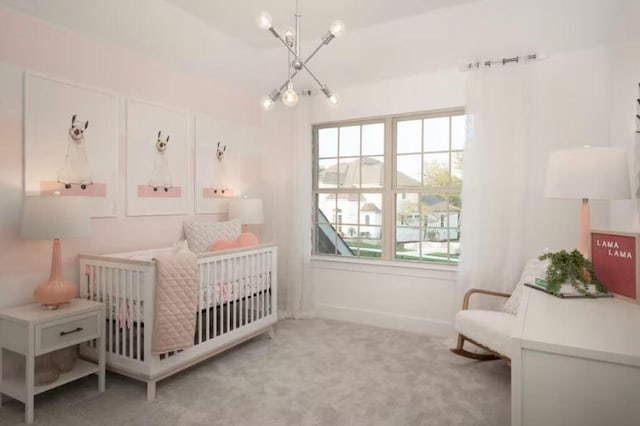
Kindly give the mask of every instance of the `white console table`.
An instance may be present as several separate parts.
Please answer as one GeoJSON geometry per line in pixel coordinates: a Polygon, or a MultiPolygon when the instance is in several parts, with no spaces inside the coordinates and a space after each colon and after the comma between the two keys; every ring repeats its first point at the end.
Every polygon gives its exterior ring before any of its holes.
{"type": "Polygon", "coordinates": [[[615,298],[587,299],[560,299],[526,287],[520,308],[513,340],[514,347],[512,361],[512,426],[535,426],[608,425],[640,425],[640,306],[615,298]]]}

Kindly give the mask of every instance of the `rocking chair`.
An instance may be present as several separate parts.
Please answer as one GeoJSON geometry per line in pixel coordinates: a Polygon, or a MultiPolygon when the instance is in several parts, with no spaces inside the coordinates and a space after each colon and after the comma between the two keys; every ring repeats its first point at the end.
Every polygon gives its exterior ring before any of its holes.
{"type": "Polygon", "coordinates": [[[459,333],[456,348],[449,349],[455,354],[469,358],[484,361],[502,359],[510,363],[510,339],[516,320],[516,316],[506,312],[483,310],[469,310],[469,301],[472,294],[481,294],[509,298],[510,294],[479,289],[471,289],[464,295],[462,310],[457,313],[455,321],[455,330],[459,333]],[[465,349],[463,344],[467,341],[489,352],[485,354],[472,352],[465,349]]]}
{"type": "Polygon", "coordinates": [[[536,277],[544,277],[549,264],[548,260],[542,261],[537,258],[532,258],[526,262],[519,280],[511,295],[506,293],[479,289],[471,289],[464,296],[462,310],[457,313],[455,320],[455,329],[459,334],[456,348],[450,349],[454,353],[469,358],[479,360],[489,360],[502,359],[510,363],[512,347],[512,341],[511,337],[516,326],[516,316],[524,289],[524,284],[528,282],[534,282],[536,277]],[[481,294],[509,298],[501,311],[495,311],[475,309],[469,309],[469,301],[472,294],[481,294]],[[463,348],[467,341],[487,351],[487,354],[474,353],[463,348]]]}

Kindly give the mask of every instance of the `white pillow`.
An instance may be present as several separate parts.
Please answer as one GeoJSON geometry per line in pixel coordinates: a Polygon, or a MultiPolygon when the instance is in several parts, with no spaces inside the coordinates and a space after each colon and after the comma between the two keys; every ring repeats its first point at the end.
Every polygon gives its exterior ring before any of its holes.
{"type": "Polygon", "coordinates": [[[547,267],[550,265],[550,260],[546,259],[542,261],[536,257],[527,261],[523,271],[519,280],[512,292],[511,296],[508,299],[503,306],[502,310],[505,312],[516,315],[519,308],[525,283],[534,283],[536,277],[545,279],[547,267]]]}
{"type": "Polygon", "coordinates": [[[212,241],[225,239],[230,240],[235,240],[241,232],[241,224],[239,219],[234,219],[224,222],[183,222],[183,229],[190,249],[195,253],[211,252],[212,241]]]}

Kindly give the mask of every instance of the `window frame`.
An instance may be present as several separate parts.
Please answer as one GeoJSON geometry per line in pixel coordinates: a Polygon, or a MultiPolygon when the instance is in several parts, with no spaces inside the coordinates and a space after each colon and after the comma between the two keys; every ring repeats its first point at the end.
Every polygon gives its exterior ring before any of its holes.
{"type": "MultiPolygon", "coordinates": [[[[311,205],[312,213],[312,224],[311,235],[312,239],[311,256],[332,259],[343,259],[356,262],[364,261],[371,262],[389,262],[395,265],[415,265],[428,267],[457,266],[457,264],[450,262],[396,259],[396,219],[397,215],[396,194],[423,193],[431,191],[446,194],[460,192],[462,188],[454,188],[450,185],[445,188],[429,188],[424,186],[412,187],[397,187],[397,122],[402,121],[466,115],[464,106],[427,111],[395,114],[391,114],[382,116],[317,123],[312,125],[312,189],[311,205]],[[384,123],[384,159],[383,186],[378,188],[340,188],[338,180],[335,188],[319,188],[319,130],[331,128],[338,128],[338,145],[340,136],[339,128],[357,125],[361,127],[365,125],[378,123],[384,123]],[[318,222],[317,202],[319,194],[365,194],[369,193],[382,194],[381,248],[382,252],[380,257],[376,258],[357,256],[342,256],[335,253],[325,253],[317,252],[318,222]]],[[[449,173],[451,177],[452,153],[461,150],[452,150],[451,141],[451,133],[452,125],[450,120],[449,125],[449,150],[434,152],[435,153],[449,152],[449,173]]],[[[340,165],[339,145],[335,159],[340,165]]],[[[360,131],[360,153],[362,153],[362,131],[360,131]]],[[[362,183],[362,168],[360,168],[360,183],[362,183]]],[[[424,139],[424,128],[421,133],[422,138],[421,143],[424,139]]],[[[448,254],[450,249],[448,245],[448,254]]]]}

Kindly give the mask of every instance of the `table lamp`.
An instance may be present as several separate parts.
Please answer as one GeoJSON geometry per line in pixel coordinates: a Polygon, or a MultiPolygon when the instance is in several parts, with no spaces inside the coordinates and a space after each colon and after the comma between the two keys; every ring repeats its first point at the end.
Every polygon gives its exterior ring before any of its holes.
{"type": "Polygon", "coordinates": [[[54,309],[69,302],[72,298],[76,297],[78,290],[76,285],[64,279],[62,269],[61,238],[69,238],[87,236],[90,232],[90,219],[86,197],[42,196],[24,196],[20,236],[27,239],[53,239],[53,244],[50,276],[48,280],[36,288],[34,295],[35,300],[47,308],[54,309]]]}
{"type": "Polygon", "coordinates": [[[578,249],[585,258],[589,258],[587,242],[591,226],[590,221],[590,214],[589,199],[602,199],[606,200],[621,199],[629,199],[631,195],[628,170],[627,150],[617,147],[595,147],[585,146],[578,148],[554,151],[550,154],[546,175],[544,194],[545,198],[573,199],[582,199],[581,211],[580,230],[578,249]]]}
{"type": "Polygon", "coordinates": [[[258,243],[258,240],[256,236],[248,232],[248,225],[261,224],[264,222],[263,205],[262,199],[254,198],[237,198],[235,199],[230,199],[228,205],[228,215],[229,219],[240,219],[243,233],[239,238],[238,242],[243,246],[254,245],[258,243]]]}

